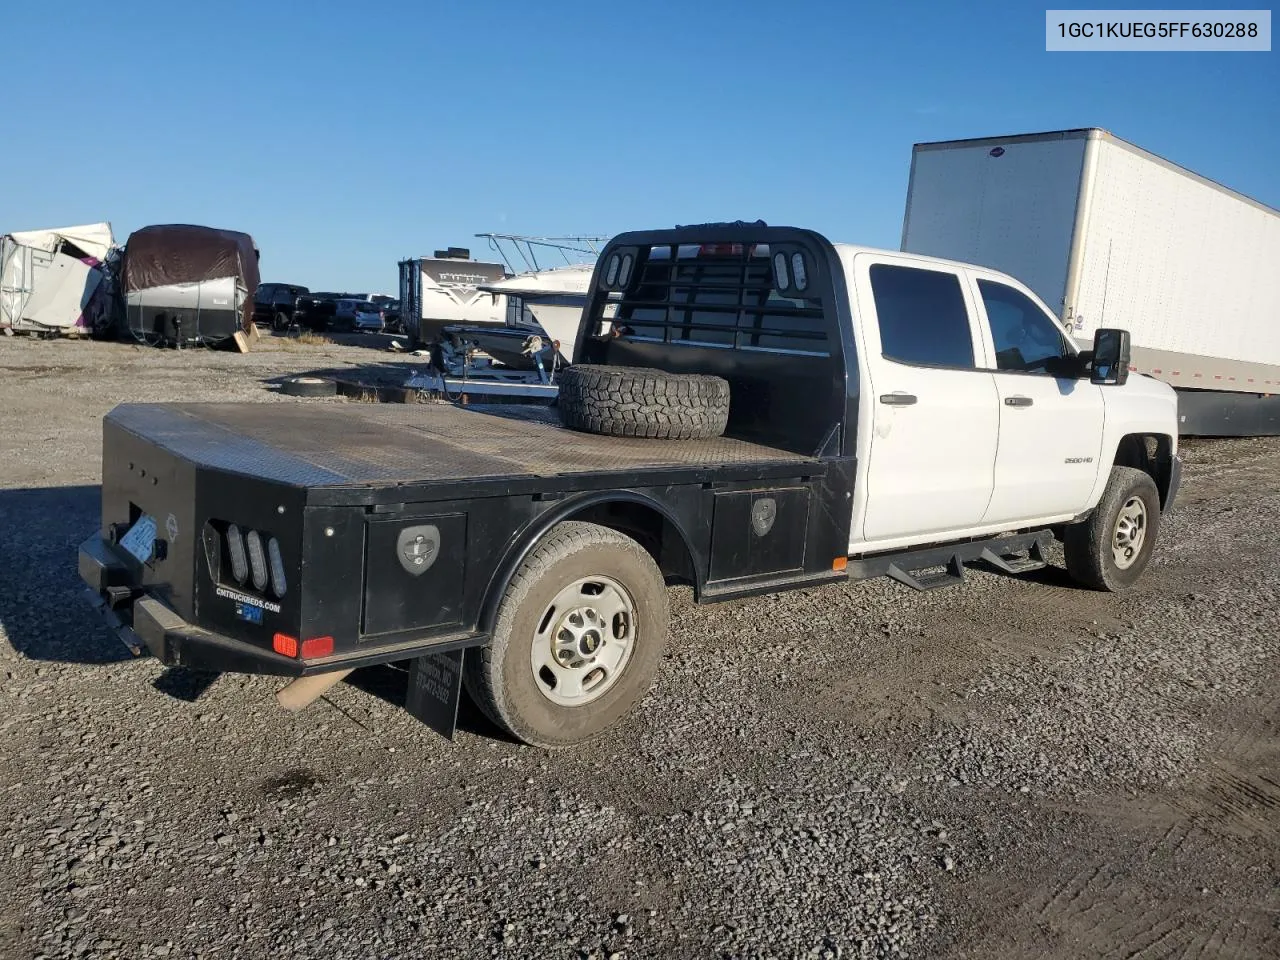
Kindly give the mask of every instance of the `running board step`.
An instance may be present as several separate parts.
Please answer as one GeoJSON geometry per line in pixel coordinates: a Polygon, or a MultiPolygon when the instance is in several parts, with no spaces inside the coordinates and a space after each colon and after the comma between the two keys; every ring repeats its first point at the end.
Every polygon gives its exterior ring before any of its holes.
{"type": "Polygon", "coordinates": [[[895,563],[891,563],[886,572],[889,577],[911,588],[922,592],[961,584],[965,579],[965,570],[962,558],[956,554],[947,561],[943,570],[931,570],[927,572],[911,572],[895,563]]]}
{"type": "Polygon", "coordinates": [[[1030,572],[1044,568],[1047,564],[1044,554],[1042,541],[1036,540],[1029,546],[1027,557],[1021,557],[1008,553],[999,553],[989,549],[984,549],[979,558],[991,566],[1007,574],[1014,575],[1030,572]]]}
{"type": "Polygon", "coordinates": [[[984,561],[990,567],[1007,574],[1016,575],[1046,567],[1045,551],[1053,536],[1047,529],[981,541],[974,541],[923,549],[850,558],[847,571],[852,579],[865,579],[885,575],[915,590],[928,590],[960,584],[965,580],[965,563],[984,561]]]}

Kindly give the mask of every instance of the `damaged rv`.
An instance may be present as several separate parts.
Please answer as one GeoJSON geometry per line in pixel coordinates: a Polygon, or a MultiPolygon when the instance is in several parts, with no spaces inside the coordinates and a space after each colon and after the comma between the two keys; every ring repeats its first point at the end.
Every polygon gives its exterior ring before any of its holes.
{"type": "Polygon", "coordinates": [[[111,287],[107,265],[117,252],[109,222],[11,233],[0,238],[0,328],[6,332],[24,332],[43,335],[87,335],[99,332],[110,326],[113,317],[111,287]]]}

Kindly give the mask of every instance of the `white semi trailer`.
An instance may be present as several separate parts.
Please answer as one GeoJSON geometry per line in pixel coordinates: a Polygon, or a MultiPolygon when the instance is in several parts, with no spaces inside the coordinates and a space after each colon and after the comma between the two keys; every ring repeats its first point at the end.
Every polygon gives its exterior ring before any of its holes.
{"type": "Polygon", "coordinates": [[[1170,383],[1179,393],[1179,429],[1185,435],[1280,435],[1280,212],[1101,130],[1092,128],[1035,134],[915,144],[901,245],[904,251],[982,264],[1010,274],[1027,284],[1061,318],[1069,334],[1084,346],[1098,327],[1122,327],[1132,331],[1132,369],[1170,383]]]}

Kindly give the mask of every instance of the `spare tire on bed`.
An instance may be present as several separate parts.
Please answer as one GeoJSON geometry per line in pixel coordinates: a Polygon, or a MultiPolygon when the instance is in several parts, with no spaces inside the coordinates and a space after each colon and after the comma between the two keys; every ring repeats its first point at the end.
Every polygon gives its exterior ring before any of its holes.
{"type": "Polygon", "coordinates": [[[558,405],[562,422],[568,427],[592,433],[614,436],[674,439],[700,439],[720,436],[726,428],[731,400],[728,381],[715,376],[678,374],[653,369],[579,364],[561,371],[558,405]]]}

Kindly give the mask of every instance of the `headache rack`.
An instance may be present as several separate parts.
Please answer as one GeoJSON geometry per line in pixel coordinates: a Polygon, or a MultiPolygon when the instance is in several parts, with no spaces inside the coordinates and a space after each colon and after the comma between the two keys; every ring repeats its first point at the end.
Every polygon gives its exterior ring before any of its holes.
{"type": "Polygon", "coordinates": [[[757,350],[823,357],[830,355],[828,328],[821,297],[787,296],[778,291],[768,243],[656,244],[635,250],[638,279],[627,291],[612,292],[608,300],[598,305],[597,330],[611,329],[613,335],[637,341],[728,349],[757,350]]]}
{"type": "Polygon", "coordinates": [[[856,422],[857,368],[842,262],[831,243],[813,231],[737,221],[624,233],[610,241],[597,263],[574,357],[574,363],[661,369],[674,373],[718,376],[729,382],[731,399],[726,436],[807,455],[852,455],[853,434],[841,428],[856,422]]]}

